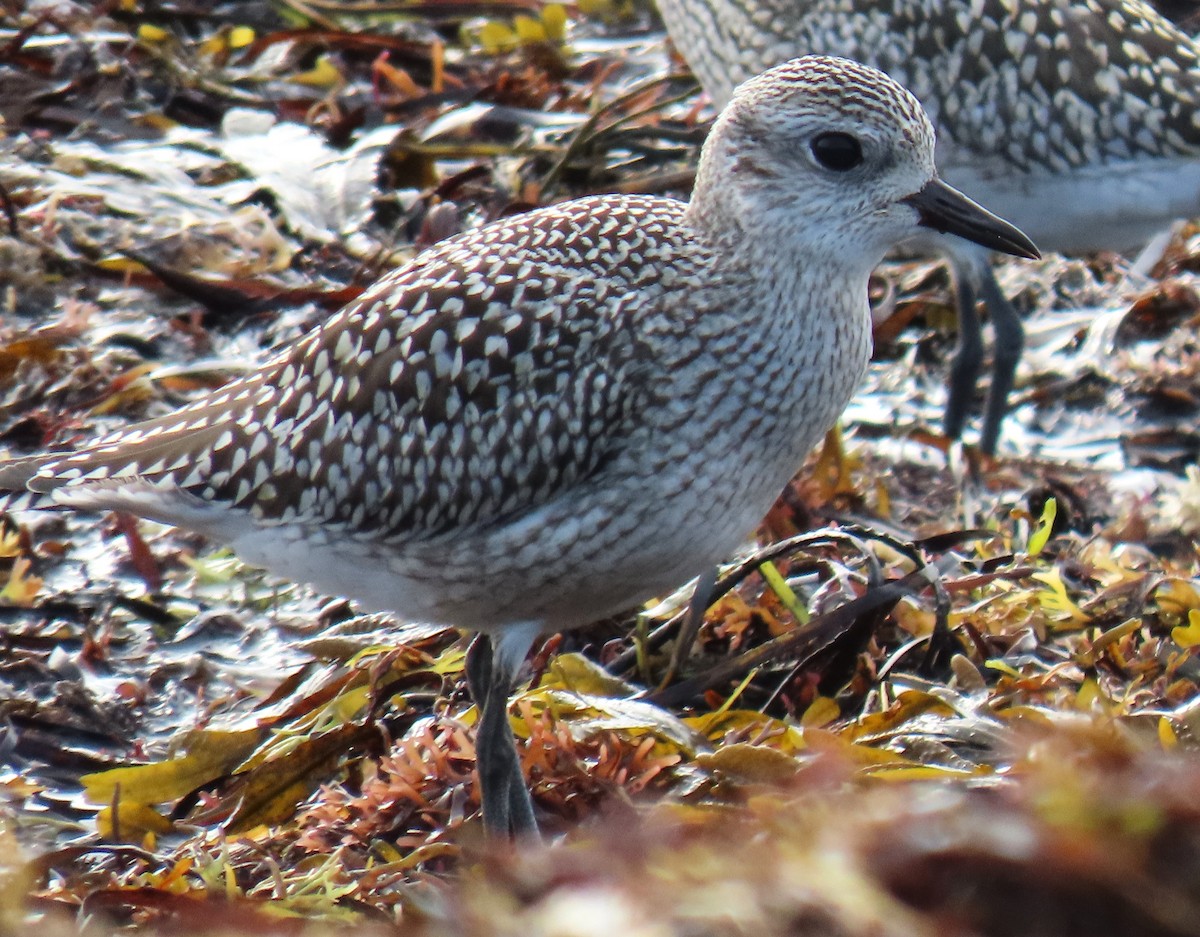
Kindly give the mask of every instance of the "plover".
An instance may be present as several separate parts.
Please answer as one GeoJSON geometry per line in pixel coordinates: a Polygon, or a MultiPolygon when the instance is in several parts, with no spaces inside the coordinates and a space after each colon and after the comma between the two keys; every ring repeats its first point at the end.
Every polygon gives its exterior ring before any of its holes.
{"type": "Polygon", "coordinates": [[[15,501],[47,501],[80,509],[124,511],[201,532],[272,572],[401,616],[481,631],[468,656],[468,678],[480,710],[477,747],[485,824],[495,835],[530,833],[537,827],[507,718],[507,701],[524,658],[538,634],[584,625],[671,590],[730,555],[749,535],[815,442],[831,427],[863,377],[871,346],[867,275],[893,244],[925,228],[954,232],[994,250],[1037,256],[1026,236],[939,180],[934,167],[934,132],[915,98],[875,69],[835,58],[806,56],[773,69],[738,89],[705,143],[691,203],[664,198],[604,196],[571,201],[493,223],[441,243],[383,278],[313,333],[262,367],[172,413],[104,436],[73,453],[34,456],[0,466],[0,487],[15,501]]]}

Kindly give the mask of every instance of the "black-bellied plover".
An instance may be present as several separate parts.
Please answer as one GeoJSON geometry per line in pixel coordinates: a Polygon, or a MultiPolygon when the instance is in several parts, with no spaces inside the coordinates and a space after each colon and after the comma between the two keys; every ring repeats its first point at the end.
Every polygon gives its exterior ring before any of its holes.
{"type": "Polygon", "coordinates": [[[692,201],[618,196],[585,198],[500,221],[441,243],[385,277],[312,334],[265,366],[172,414],[120,430],[70,454],[36,456],[0,466],[0,486],[17,500],[38,499],[82,509],[121,510],[199,531],[274,573],[408,617],[482,631],[468,656],[468,678],[481,712],[477,741],[484,819],[491,833],[527,833],[537,828],[507,718],[507,701],[520,666],[537,634],[580,626],[671,590],[731,554],[752,531],[816,440],[833,424],[863,376],[871,346],[867,275],[892,245],[924,227],[955,232],[992,249],[1036,257],[1029,239],[936,178],[933,130],[914,97],[874,69],[836,58],[805,57],[774,69],[739,88],[705,144],[692,201]]]}
{"type": "MultiPolygon", "coordinates": [[[[737,83],[795,55],[813,53],[850,57],[882,69],[914,93],[932,117],[938,136],[937,166],[948,181],[972,193],[1026,231],[1041,247],[1069,253],[1136,250],[1176,219],[1200,213],[1200,46],[1141,0],[657,0],[672,39],[718,107],[728,101],[737,83]]],[[[991,316],[996,338],[992,379],[980,440],[982,450],[994,452],[1024,338],[1020,318],[995,282],[987,253],[954,238],[940,238],[930,246],[947,254],[954,268],[960,315],[959,343],[952,365],[945,429],[952,438],[960,436],[979,374],[983,351],[976,302],[981,296],[991,316]]]]}

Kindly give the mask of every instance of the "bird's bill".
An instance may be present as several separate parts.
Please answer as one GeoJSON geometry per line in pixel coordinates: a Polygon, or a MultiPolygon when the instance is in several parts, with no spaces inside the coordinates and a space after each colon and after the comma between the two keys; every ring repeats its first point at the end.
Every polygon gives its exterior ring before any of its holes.
{"type": "Polygon", "coordinates": [[[943,233],[953,234],[993,250],[1031,259],[1039,259],[1041,255],[1034,243],[1019,229],[990,212],[948,184],[936,178],[930,181],[918,192],[902,200],[917,210],[921,225],[943,233]]]}

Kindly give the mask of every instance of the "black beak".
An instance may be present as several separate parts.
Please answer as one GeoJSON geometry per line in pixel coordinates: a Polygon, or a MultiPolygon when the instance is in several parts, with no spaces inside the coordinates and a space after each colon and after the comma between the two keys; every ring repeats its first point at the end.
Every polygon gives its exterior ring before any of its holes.
{"type": "Polygon", "coordinates": [[[902,200],[916,209],[920,217],[920,224],[940,232],[954,234],[993,250],[1031,259],[1041,259],[1037,248],[1027,236],[1014,226],[988,211],[954,188],[936,178],[929,182],[918,192],[902,200]]]}

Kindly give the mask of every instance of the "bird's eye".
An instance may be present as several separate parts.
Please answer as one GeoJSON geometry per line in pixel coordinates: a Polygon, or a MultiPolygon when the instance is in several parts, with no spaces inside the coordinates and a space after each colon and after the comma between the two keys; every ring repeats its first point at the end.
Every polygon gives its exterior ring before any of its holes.
{"type": "Polygon", "coordinates": [[[864,159],[860,142],[852,135],[841,132],[825,132],[812,139],[811,148],[814,157],[821,166],[834,172],[846,172],[860,165],[864,159]]]}

